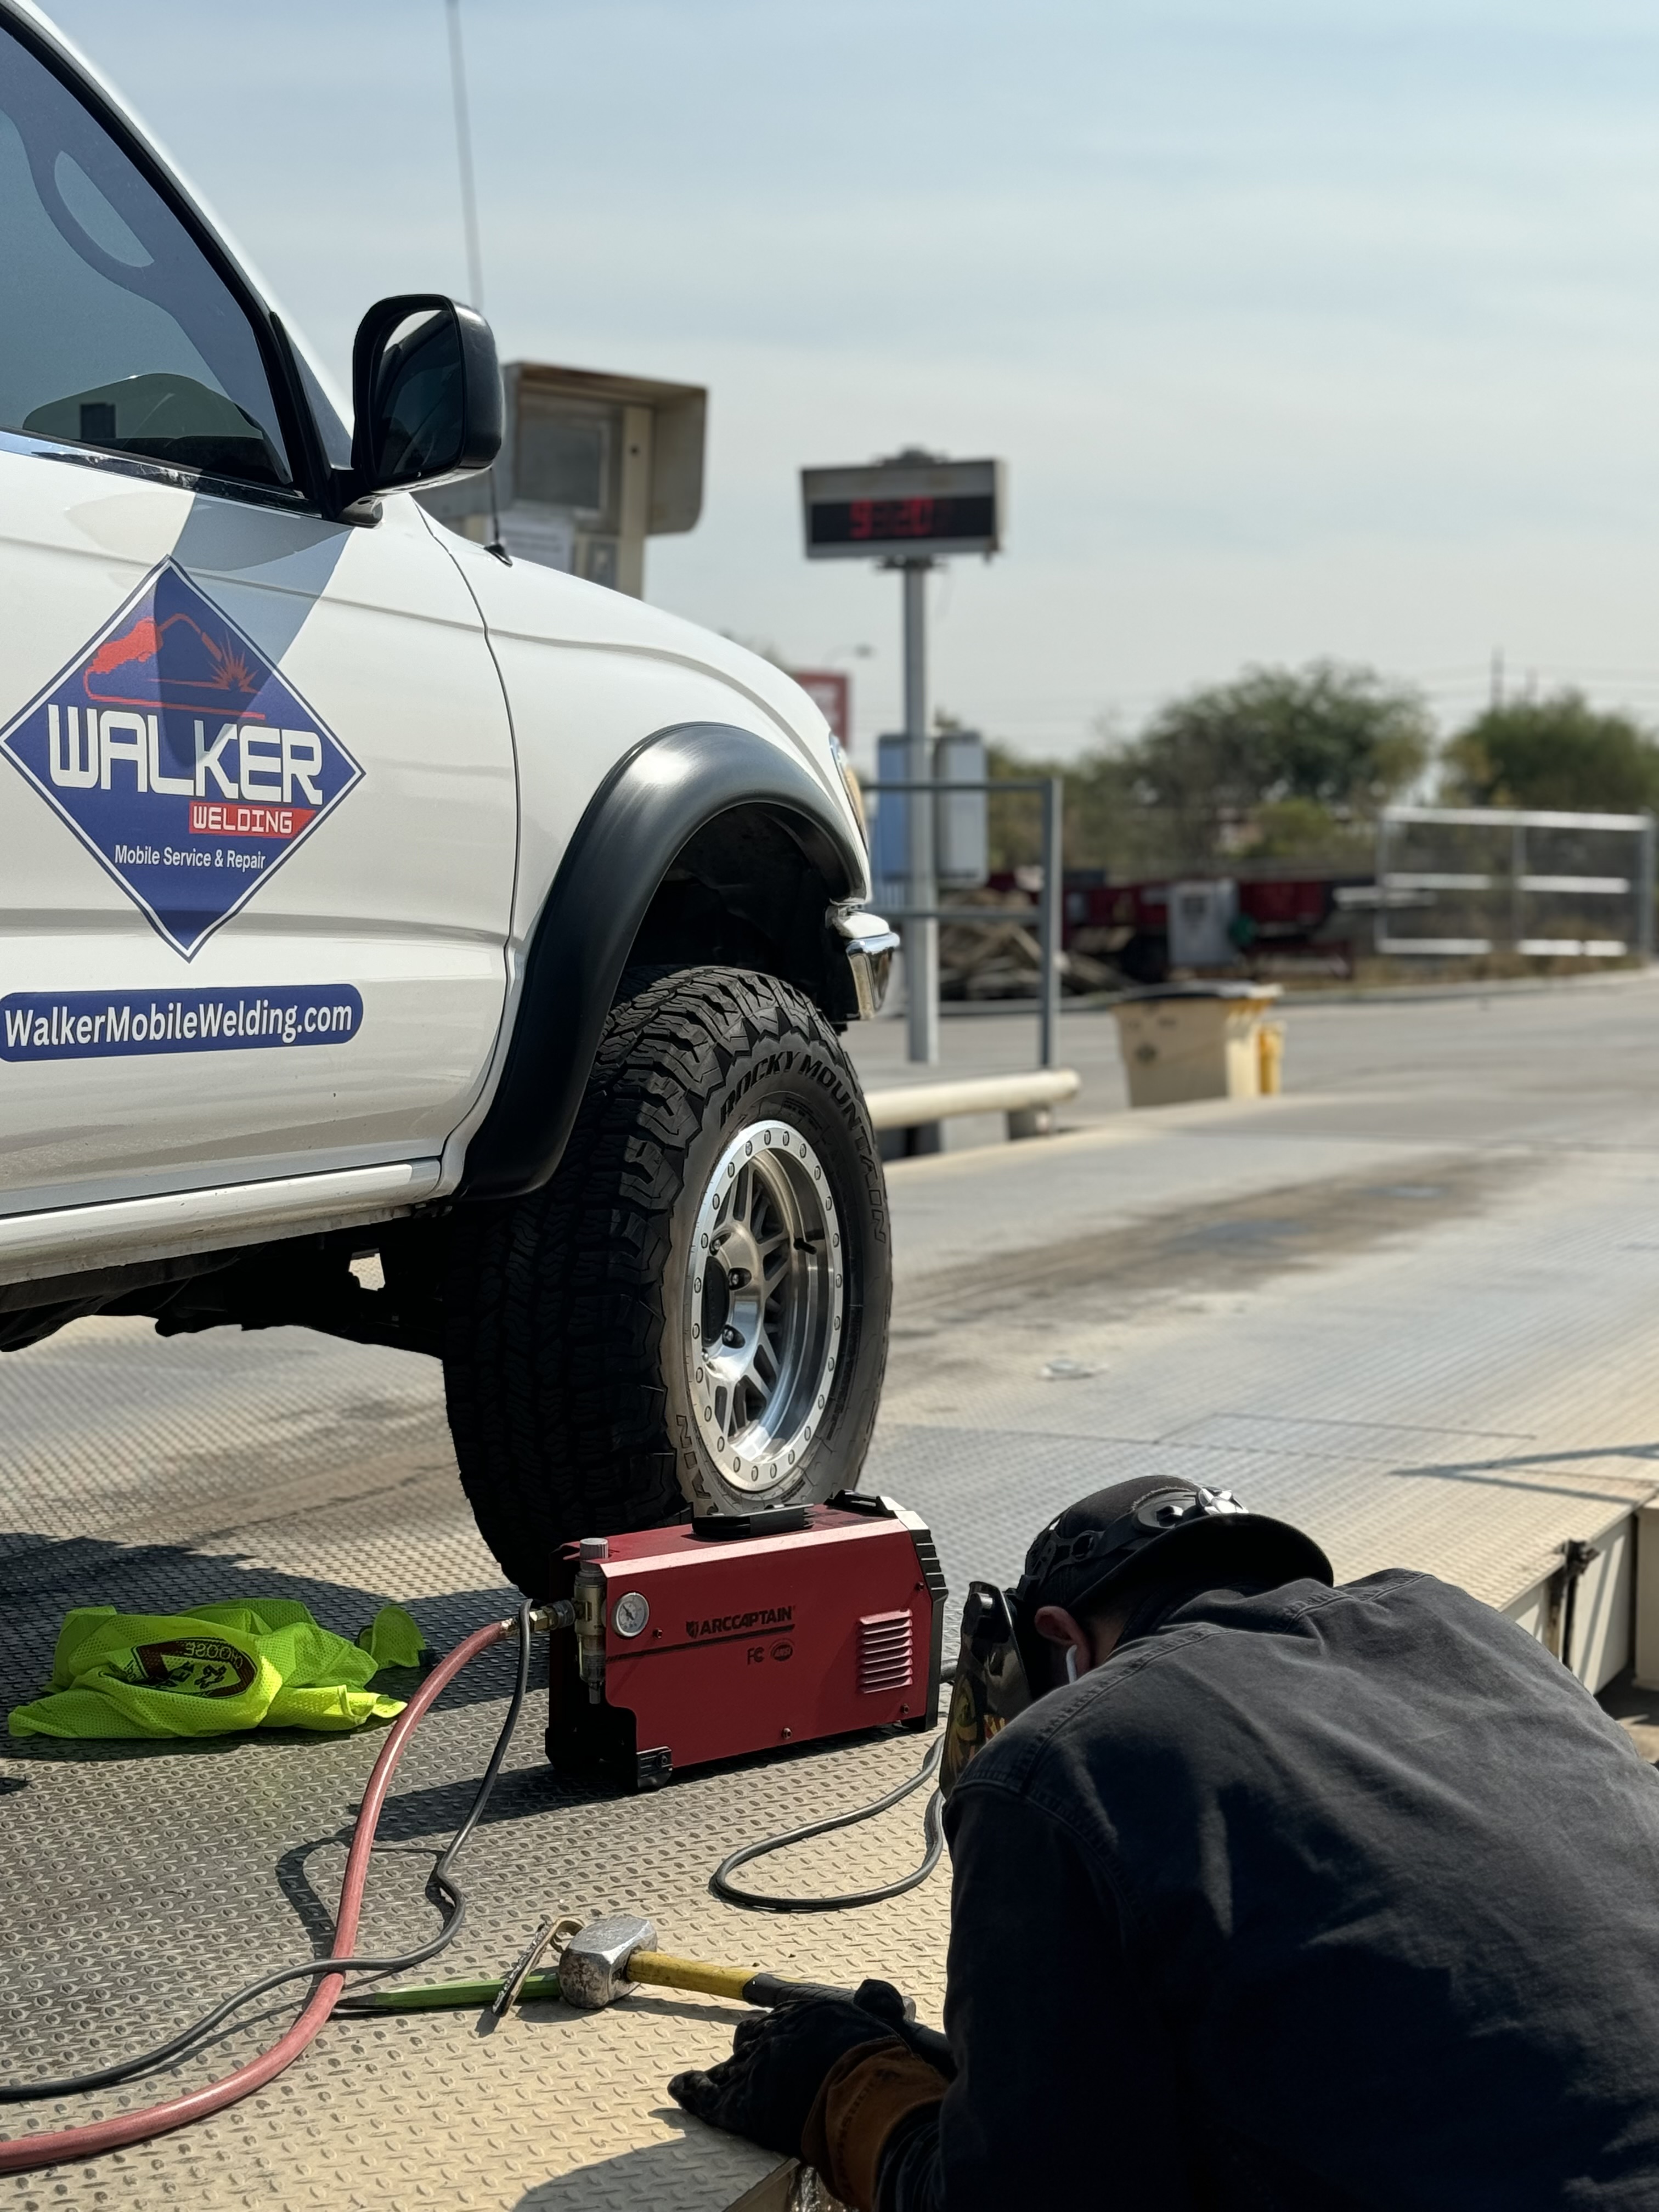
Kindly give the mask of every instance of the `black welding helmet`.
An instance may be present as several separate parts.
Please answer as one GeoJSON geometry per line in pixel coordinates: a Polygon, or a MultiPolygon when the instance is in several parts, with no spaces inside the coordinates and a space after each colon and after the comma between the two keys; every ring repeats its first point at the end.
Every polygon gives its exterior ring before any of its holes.
{"type": "Polygon", "coordinates": [[[1177,1571],[1269,1586],[1304,1577],[1331,1584],[1334,1571],[1320,1547],[1290,1524],[1249,1511],[1230,1492],[1160,1479],[1141,1478],[1106,1488],[1066,1509],[1041,1532],[1029,1550],[1022,1578],[1012,1592],[976,1582],[969,1587],[941,1771],[941,1787],[947,1796],[969,1761],[990,1737],[1052,1685],[1052,1649],[1036,1630],[1036,1613],[1047,1604],[1079,1614],[1097,1605],[1113,1586],[1144,1569],[1152,1555],[1177,1571]]]}

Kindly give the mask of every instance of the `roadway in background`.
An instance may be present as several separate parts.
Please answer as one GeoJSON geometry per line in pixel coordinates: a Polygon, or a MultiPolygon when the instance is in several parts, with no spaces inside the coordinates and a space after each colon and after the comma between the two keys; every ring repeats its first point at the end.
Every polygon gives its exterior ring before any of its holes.
{"type": "MultiPolygon", "coordinates": [[[[1054,1139],[895,1164],[896,1346],[874,1462],[895,1493],[940,1498],[947,1571],[1011,1571],[1012,1534],[1095,1485],[1157,1469],[1235,1487],[1250,1502],[1307,1522],[1346,1574],[1397,1562],[1431,1567],[1507,1606],[1552,1565],[1560,1541],[1654,1489],[1659,1431],[1659,978],[1624,974],[1555,989],[1287,1001],[1286,1096],[1127,1114],[1114,1021],[1103,1008],[1064,1016],[1060,1058],[1085,1079],[1054,1139]]],[[[945,1023],[945,1071],[967,1074],[1030,1063],[1030,1018],[971,1012],[945,1023]]],[[[867,1083],[898,1077],[899,1025],[881,1023],[854,1039],[867,1083]]]]}

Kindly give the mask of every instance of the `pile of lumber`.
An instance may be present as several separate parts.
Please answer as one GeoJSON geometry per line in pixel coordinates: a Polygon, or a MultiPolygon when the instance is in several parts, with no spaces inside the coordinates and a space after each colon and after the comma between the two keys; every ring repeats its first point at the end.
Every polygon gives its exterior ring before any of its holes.
{"type": "MultiPolygon", "coordinates": [[[[954,894],[951,903],[994,909],[1000,918],[982,924],[941,924],[939,939],[940,989],[943,999],[973,1000],[1037,997],[1041,991],[1042,962],[1036,899],[1022,891],[985,889],[954,894]]],[[[1112,988],[1121,981],[1115,969],[1097,959],[1073,951],[1060,955],[1061,989],[1076,994],[1112,988]]]]}

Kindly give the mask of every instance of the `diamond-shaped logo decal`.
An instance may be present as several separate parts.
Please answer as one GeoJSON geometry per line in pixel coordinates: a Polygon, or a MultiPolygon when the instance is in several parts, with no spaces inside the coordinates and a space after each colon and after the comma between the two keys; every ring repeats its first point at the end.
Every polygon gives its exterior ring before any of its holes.
{"type": "Polygon", "coordinates": [[[0,745],[168,941],[187,958],[260,887],[362,776],[357,763],[253,644],[169,559],[150,574],[132,598],[64,672],[0,734],[0,745]]]}

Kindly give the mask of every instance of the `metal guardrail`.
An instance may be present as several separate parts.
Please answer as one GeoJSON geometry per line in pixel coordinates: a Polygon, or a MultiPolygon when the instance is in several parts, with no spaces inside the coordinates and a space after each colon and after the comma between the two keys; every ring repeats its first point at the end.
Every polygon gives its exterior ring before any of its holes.
{"type": "MultiPolygon", "coordinates": [[[[1058,1040],[1062,881],[1063,783],[1060,778],[1012,778],[977,780],[876,781],[861,786],[866,795],[918,794],[930,797],[945,793],[1042,794],[1040,860],[1042,882],[1037,914],[1041,968],[1038,1009],[1039,1065],[1045,1069],[1054,1066],[1058,1040]]],[[[885,919],[896,922],[933,921],[956,926],[1001,927],[1015,918],[1014,909],[949,906],[927,902],[883,908],[885,919]]],[[[907,991],[912,987],[907,972],[907,991]]]]}
{"type": "MultiPolygon", "coordinates": [[[[1645,960],[1654,957],[1655,821],[1651,813],[1620,814],[1569,811],[1401,806],[1384,808],[1377,823],[1375,947],[1379,955],[1437,957],[1482,957],[1501,943],[1524,957],[1620,958],[1634,950],[1645,960]],[[1400,833],[1411,830],[1508,833],[1507,867],[1394,867],[1400,833]],[[1528,833],[1583,840],[1619,836],[1635,840],[1634,866],[1620,874],[1528,866],[1528,833]],[[1558,933],[1545,934],[1532,902],[1540,899],[1627,902],[1628,925],[1623,935],[1594,933],[1605,908],[1557,915],[1558,933]],[[1439,905],[1441,920],[1463,921],[1462,932],[1414,934],[1391,930],[1390,917],[1407,910],[1431,910],[1439,905]],[[1559,933],[1561,920],[1576,922],[1575,934],[1559,933]],[[1484,921],[1487,927],[1478,935],[1467,926],[1484,921]]],[[[1615,909],[1607,919],[1614,928],[1625,920],[1615,909]]],[[[1436,857],[1480,858],[1461,851],[1436,857]]]]}
{"type": "Polygon", "coordinates": [[[1077,1071],[1066,1068],[1049,1068],[1007,1075],[943,1079],[892,1085],[867,1091],[866,1097],[872,1126],[878,1131],[912,1127],[956,1116],[1002,1112],[1012,1118],[1030,1115],[1076,1096],[1082,1082],[1077,1071]]]}

